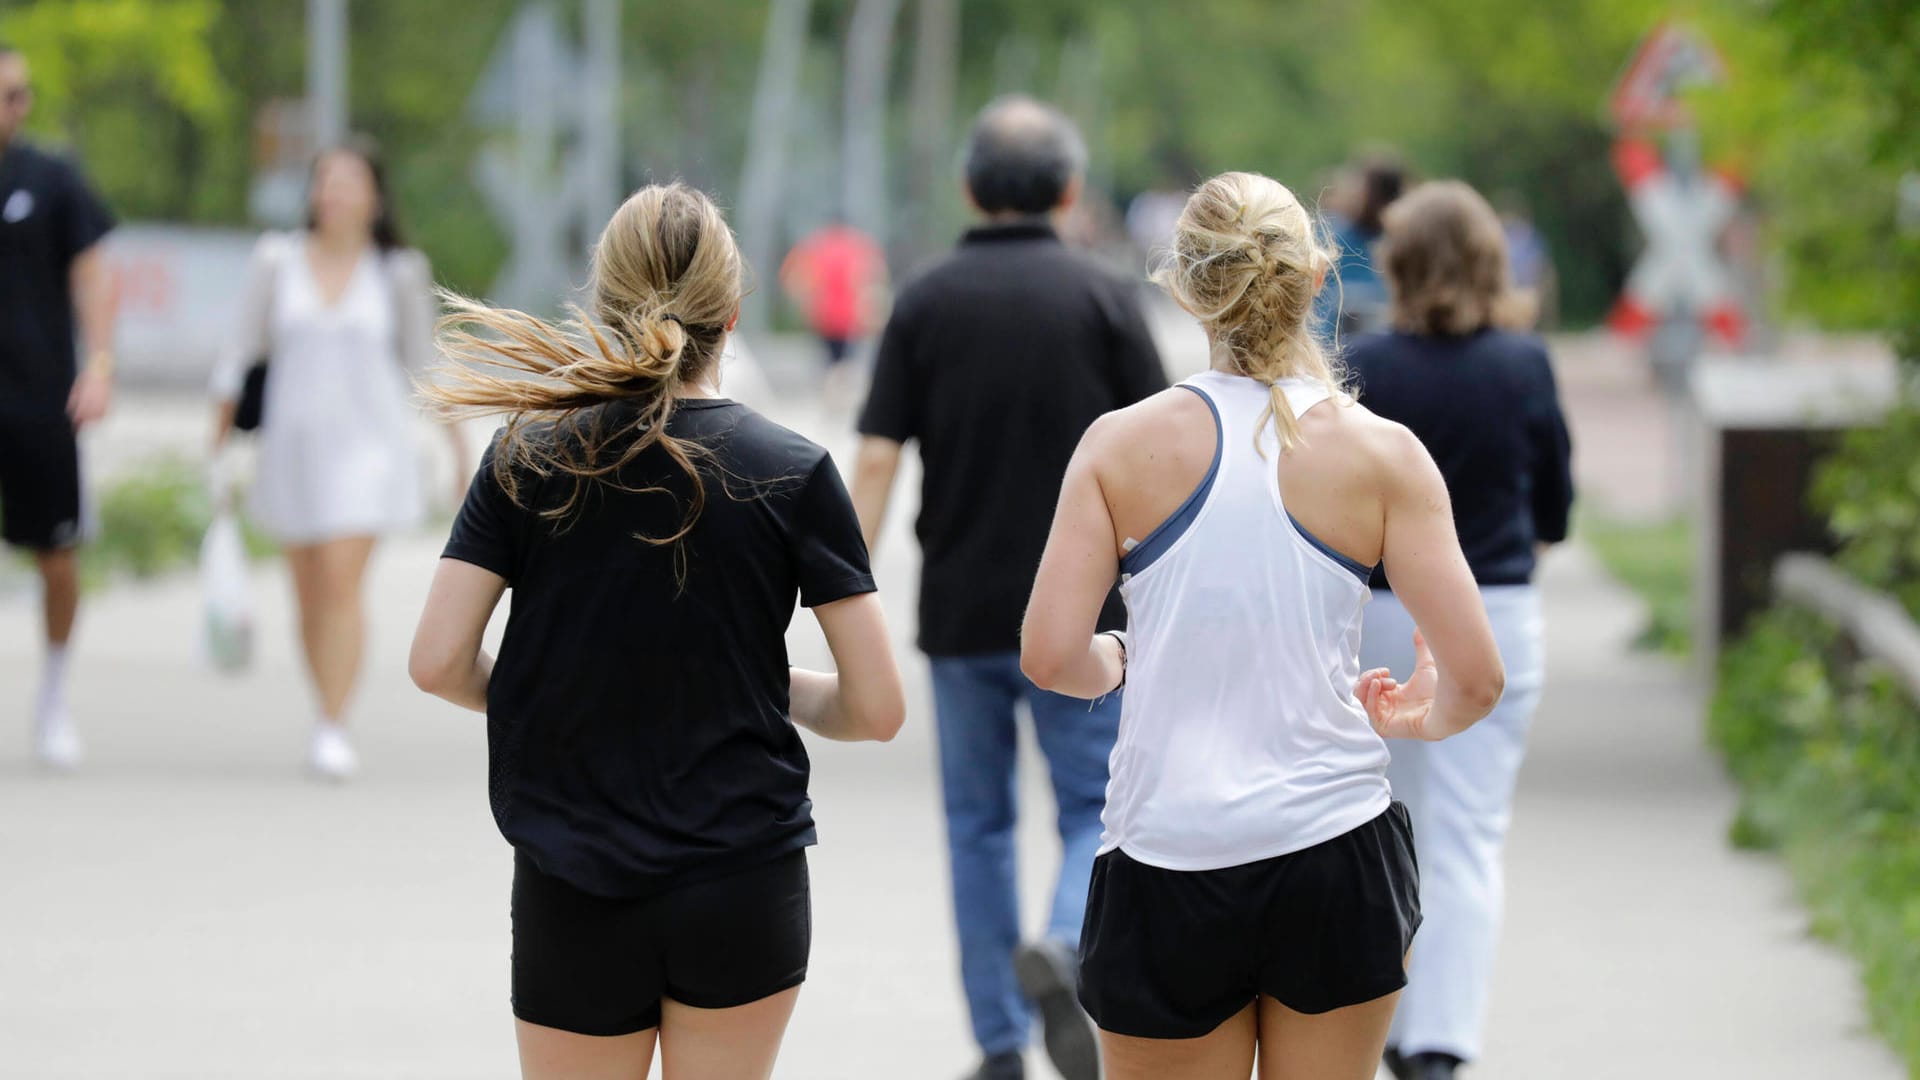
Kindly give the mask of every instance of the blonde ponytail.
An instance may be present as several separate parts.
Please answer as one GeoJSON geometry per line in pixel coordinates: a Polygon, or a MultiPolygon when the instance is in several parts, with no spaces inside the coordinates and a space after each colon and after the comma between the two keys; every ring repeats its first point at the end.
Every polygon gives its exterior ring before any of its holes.
{"type": "Polygon", "coordinates": [[[1345,399],[1336,365],[1320,343],[1310,322],[1314,295],[1333,264],[1329,248],[1316,234],[1313,218],[1286,187],[1260,174],[1232,171],[1207,180],[1190,197],[1177,221],[1172,244],[1152,278],[1183,308],[1198,319],[1232,370],[1269,385],[1271,397],[1259,430],[1271,417],[1282,453],[1301,441],[1300,423],[1287,400],[1281,379],[1304,378],[1324,383],[1336,398],[1345,399]]]}
{"type": "Polygon", "coordinates": [[[702,193],[678,183],[645,187],[623,203],[596,244],[591,281],[593,315],[574,308],[564,324],[443,292],[447,313],[439,322],[438,341],[447,362],[424,394],[451,415],[503,415],[508,418],[494,458],[495,476],[512,501],[553,521],[571,518],[592,486],[603,484],[641,493],[667,493],[663,487],[625,488],[617,480],[623,468],[653,446],[662,448],[691,481],[692,495],[678,528],[670,535],[636,537],[652,545],[675,544],[689,533],[706,505],[706,488],[697,464],[707,450],[666,430],[683,388],[702,379],[715,365],[741,295],[742,264],[734,239],[717,207],[702,193]],[[520,484],[527,475],[542,480],[558,476],[571,482],[566,498],[534,506],[520,484]],[[603,405],[630,402],[636,407],[632,418],[610,426],[603,405]]]}

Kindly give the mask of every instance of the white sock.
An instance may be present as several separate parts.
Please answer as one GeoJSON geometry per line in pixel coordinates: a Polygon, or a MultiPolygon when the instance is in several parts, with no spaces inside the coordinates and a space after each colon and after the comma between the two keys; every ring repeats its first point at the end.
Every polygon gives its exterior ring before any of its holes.
{"type": "Polygon", "coordinates": [[[37,711],[37,715],[42,725],[67,715],[67,677],[69,654],[69,646],[64,645],[49,645],[44,659],[37,711]]]}

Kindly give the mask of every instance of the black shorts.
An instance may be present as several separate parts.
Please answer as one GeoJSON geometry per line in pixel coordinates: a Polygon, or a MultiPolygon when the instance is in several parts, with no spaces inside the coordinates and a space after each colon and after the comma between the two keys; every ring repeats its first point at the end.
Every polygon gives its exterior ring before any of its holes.
{"type": "Polygon", "coordinates": [[[1245,865],[1209,871],[1176,871],[1147,866],[1116,850],[1096,858],[1082,937],[1081,1001],[1100,1028],[1120,1035],[1168,1039],[1203,1037],[1263,994],[1298,1012],[1316,1014],[1373,1000],[1406,986],[1404,958],[1420,921],[1417,871],[1408,812],[1396,801],[1388,810],[1359,828],[1307,849],[1245,865]]]}
{"type": "Polygon", "coordinates": [[[810,889],[805,853],[802,849],[721,877],[681,885],[642,899],[613,899],[590,894],[539,870],[526,855],[516,853],[512,901],[512,1003],[515,1016],[530,1023],[586,1035],[613,1036],[642,1031],[660,1024],[663,997],[698,1008],[727,1008],[748,1004],[800,984],[806,975],[811,939],[810,889]]]}
{"type": "Polygon", "coordinates": [[[82,497],[77,438],[70,419],[63,414],[17,416],[0,413],[0,534],[7,545],[38,550],[56,550],[74,547],[82,540],[82,497]]]}

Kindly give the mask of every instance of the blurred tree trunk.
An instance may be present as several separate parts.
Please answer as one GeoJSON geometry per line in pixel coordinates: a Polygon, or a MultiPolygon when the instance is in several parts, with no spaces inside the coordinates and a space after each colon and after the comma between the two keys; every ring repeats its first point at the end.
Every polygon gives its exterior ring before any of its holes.
{"type": "Polygon", "coordinates": [[[920,0],[917,7],[914,71],[910,102],[911,152],[908,197],[908,234],[904,242],[896,245],[902,264],[914,263],[932,254],[942,244],[940,207],[953,195],[949,179],[951,131],[957,74],[960,30],[958,0],[920,0]]]}
{"type": "Polygon", "coordinates": [[[791,105],[798,93],[811,0],[772,0],[767,20],[758,79],[753,102],[746,156],[740,190],[740,231],[754,286],[743,303],[743,328],[762,330],[770,323],[770,291],[777,289],[780,193],[791,105]]]}
{"type": "Polygon", "coordinates": [[[843,209],[847,220],[884,246],[886,237],[888,189],[885,164],[888,76],[899,0],[858,0],[846,33],[842,173],[843,209]]]}

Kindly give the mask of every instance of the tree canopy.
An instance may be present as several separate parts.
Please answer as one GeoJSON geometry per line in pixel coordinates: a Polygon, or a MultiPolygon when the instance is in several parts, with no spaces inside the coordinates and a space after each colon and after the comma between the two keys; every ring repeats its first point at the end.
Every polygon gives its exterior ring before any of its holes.
{"type": "MultiPolygon", "coordinates": [[[[1882,326],[1913,300],[1911,237],[1895,227],[1898,184],[1920,165],[1920,10],[1902,0],[1564,0],[1361,0],[1338,6],[1299,0],[964,0],[946,140],[955,150],[965,117],[995,93],[1019,89],[1059,101],[1087,127],[1094,184],[1118,198],[1228,168],[1257,168],[1311,194],[1357,148],[1390,144],[1423,176],[1455,175],[1530,207],[1557,260],[1569,319],[1597,319],[1613,296],[1638,244],[1609,162],[1605,94],[1639,38],[1664,17],[1698,25],[1728,57],[1729,81],[1696,101],[1709,154],[1747,172],[1784,267],[1784,308],[1839,326],[1882,326]]],[[[72,147],[126,217],[244,223],[258,107],[303,92],[304,0],[0,0],[0,35],[28,53],[40,93],[35,131],[72,147]]],[[[358,0],[350,5],[352,121],[388,147],[403,212],[445,277],[462,288],[483,288],[506,250],[469,175],[474,152],[489,136],[468,115],[466,100],[516,7],[512,0],[358,0]]],[[[765,0],[709,0],[697,5],[630,0],[622,10],[622,124],[629,182],[676,175],[736,199],[766,8],[765,0]]],[[[854,0],[817,0],[812,9],[787,195],[794,229],[833,205],[843,44],[854,0]]],[[[908,205],[915,118],[908,110],[918,4],[907,2],[897,20],[885,143],[895,219],[949,235],[965,215],[957,197],[937,207],[908,205]]]]}

